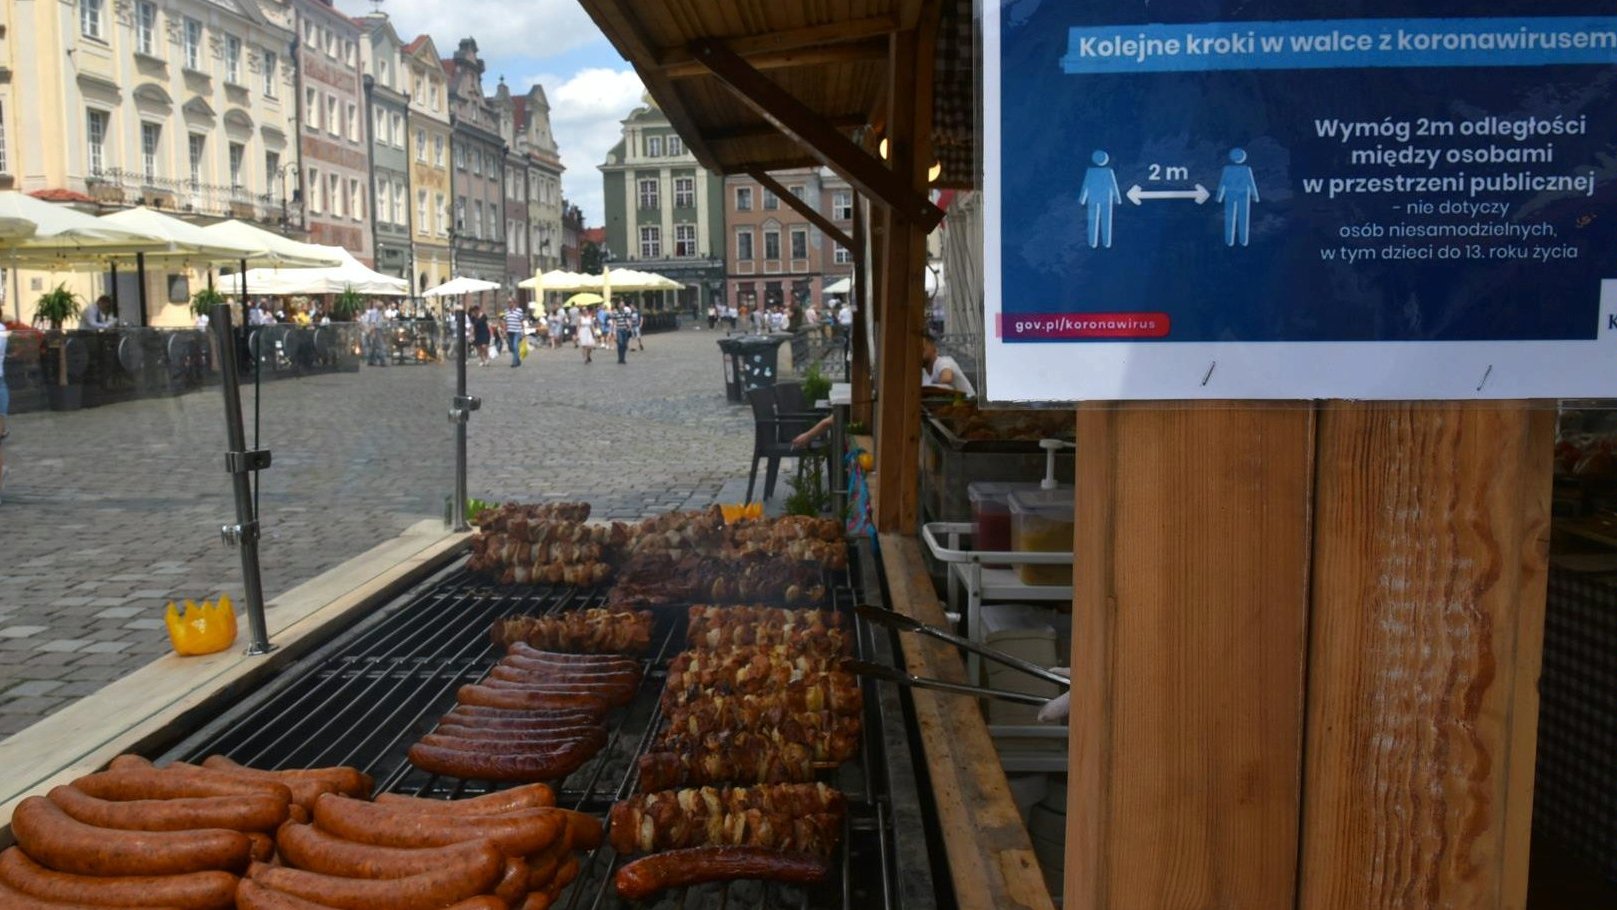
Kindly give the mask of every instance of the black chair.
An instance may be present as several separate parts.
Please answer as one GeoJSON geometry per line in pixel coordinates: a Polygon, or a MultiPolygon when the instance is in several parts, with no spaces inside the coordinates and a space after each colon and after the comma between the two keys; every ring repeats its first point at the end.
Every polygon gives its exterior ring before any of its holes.
{"type": "Polygon", "coordinates": [[[782,436],[781,423],[776,414],[775,387],[762,387],[748,391],[747,396],[752,409],[755,423],[755,441],[747,492],[747,501],[752,502],[757,476],[759,459],[768,459],[763,499],[772,498],[782,458],[798,455],[791,445],[792,436],[782,436]]]}

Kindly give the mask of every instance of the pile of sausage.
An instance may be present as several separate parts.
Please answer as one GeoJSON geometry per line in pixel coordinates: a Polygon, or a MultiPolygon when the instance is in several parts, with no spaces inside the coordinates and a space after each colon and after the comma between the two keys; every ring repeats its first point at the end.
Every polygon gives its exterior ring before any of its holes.
{"type": "Polygon", "coordinates": [[[580,654],[617,654],[633,656],[644,655],[650,648],[654,614],[648,611],[615,610],[599,608],[568,610],[541,616],[514,616],[496,620],[491,633],[495,647],[505,650],[518,641],[539,649],[580,654]]]}
{"type": "Polygon", "coordinates": [[[47,796],[26,798],[16,807],[10,824],[17,845],[0,854],[0,908],[171,908],[175,910],[224,910],[237,906],[239,877],[254,862],[271,861],[275,852],[274,831],[294,817],[305,817],[321,796],[365,797],[370,791],[371,779],[352,768],[267,772],[244,768],[221,757],[210,758],[201,766],[175,763],[159,769],[138,756],[120,756],[109,769],[52,789],[47,796]]]}
{"type": "Polygon", "coordinates": [[[713,556],[689,554],[679,557],[658,553],[640,554],[619,568],[608,605],[626,608],[663,607],[680,604],[738,603],[761,602],[807,607],[826,602],[825,568],[819,563],[759,552],[713,556]]]}
{"type": "Polygon", "coordinates": [[[641,664],[622,656],[568,654],[540,650],[516,641],[481,683],[463,686],[457,693],[457,706],[442,718],[438,726],[408,751],[409,762],[426,772],[464,779],[529,782],[559,780],[578,769],[604,746],[608,737],[601,719],[613,708],[630,703],[641,682],[641,664]]]}
{"type": "Polygon", "coordinates": [[[640,900],[667,888],[739,878],[767,879],[807,884],[821,882],[829,876],[828,861],[840,838],[846,802],[839,790],[814,783],[672,790],[638,795],[615,804],[610,815],[610,843],[620,854],[653,853],[623,865],[614,878],[619,896],[640,900]]]}
{"type": "Polygon", "coordinates": [[[602,841],[602,827],[596,818],[554,807],[554,793],[543,785],[532,785],[465,800],[447,801],[383,794],[374,802],[331,794],[318,797],[309,822],[289,821],[277,831],[278,864],[254,863],[237,892],[239,910],[376,910],[546,910],[579,872],[578,850],[594,850],[602,841]]]}

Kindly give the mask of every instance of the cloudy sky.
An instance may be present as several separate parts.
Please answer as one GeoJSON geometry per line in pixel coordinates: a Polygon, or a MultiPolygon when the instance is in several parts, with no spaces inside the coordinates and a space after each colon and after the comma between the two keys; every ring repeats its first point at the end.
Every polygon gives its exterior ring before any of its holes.
{"type": "MultiPolygon", "coordinates": [[[[597,166],[620,136],[620,121],[639,103],[644,88],[630,66],[621,59],[576,0],[383,0],[381,7],[405,42],[424,32],[430,34],[441,55],[450,56],[462,38],[473,37],[485,62],[484,89],[491,95],[503,75],[515,95],[525,92],[534,82],[542,85],[552,106],[552,125],[566,169],[563,179],[565,196],[583,208],[587,225],[602,224],[602,182],[597,166]]],[[[340,9],[355,17],[369,13],[374,5],[364,0],[337,0],[340,9]]]]}

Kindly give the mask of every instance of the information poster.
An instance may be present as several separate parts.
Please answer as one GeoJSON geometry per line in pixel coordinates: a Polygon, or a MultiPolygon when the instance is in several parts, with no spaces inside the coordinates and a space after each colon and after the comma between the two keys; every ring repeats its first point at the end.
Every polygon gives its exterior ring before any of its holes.
{"type": "Polygon", "coordinates": [[[1107,3],[990,0],[983,6],[986,397],[997,401],[1234,398],[1442,399],[1617,396],[1617,5],[1587,0],[1117,0],[1107,3]]]}

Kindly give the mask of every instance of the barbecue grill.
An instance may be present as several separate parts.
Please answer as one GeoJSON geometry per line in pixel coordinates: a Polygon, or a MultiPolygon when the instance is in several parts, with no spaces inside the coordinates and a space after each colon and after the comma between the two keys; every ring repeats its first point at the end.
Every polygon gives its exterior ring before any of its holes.
{"type": "MultiPolygon", "coordinates": [[[[505,785],[431,775],[409,765],[405,752],[454,705],[457,688],[483,678],[498,657],[489,634],[496,618],[599,606],[606,590],[495,585],[466,571],[463,559],[297,663],[241,703],[170,750],[161,760],[196,760],[219,753],[245,764],[269,769],[350,764],[375,776],[379,790],[448,799],[489,793],[505,785]]],[[[939,905],[924,831],[929,825],[915,780],[902,696],[893,686],[865,680],[864,739],[860,755],[823,778],[847,794],[848,811],[831,882],[812,888],[757,882],[718,883],[670,891],[653,901],[631,905],[616,898],[611,876],[620,861],[608,844],[581,858],[581,874],[556,903],[556,908],[600,910],[627,908],[871,908],[925,910],[939,905]]],[[[659,610],[644,681],[632,704],[609,715],[610,739],[598,755],[556,786],[558,805],[604,816],[614,802],[635,792],[639,757],[649,747],[660,720],[659,700],[668,660],[687,646],[684,610],[659,610]]],[[[850,613],[860,659],[892,663],[891,634],[852,616],[863,587],[877,593],[870,553],[863,548],[829,588],[835,608],[850,613]]]]}

